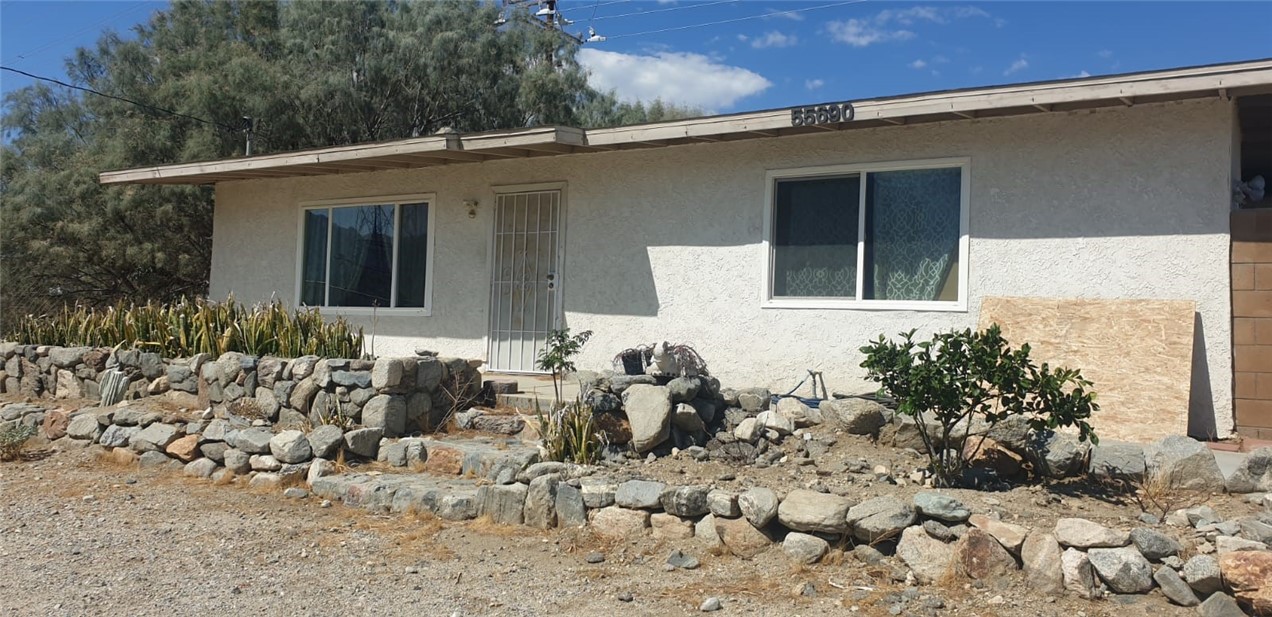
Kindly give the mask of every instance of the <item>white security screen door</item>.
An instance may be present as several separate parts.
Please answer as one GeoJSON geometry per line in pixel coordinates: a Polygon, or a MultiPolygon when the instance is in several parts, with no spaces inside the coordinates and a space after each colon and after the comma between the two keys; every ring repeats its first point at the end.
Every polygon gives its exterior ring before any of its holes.
{"type": "Polygon", "coordinates": [[[497,194],[495,211],[489,352],[489,365],[494,370],[512,372],[539,372],[534,364],[550,330],[556,328],[559,321],[561,194],[559,190],[497,194]]]}

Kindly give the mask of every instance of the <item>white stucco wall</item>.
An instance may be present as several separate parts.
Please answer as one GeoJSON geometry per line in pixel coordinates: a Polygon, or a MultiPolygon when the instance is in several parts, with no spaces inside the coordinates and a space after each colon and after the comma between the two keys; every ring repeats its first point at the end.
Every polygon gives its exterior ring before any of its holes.
{"type": "Polygon", "coordinates": [[[823,370],[831,389],[861,389],[858,346],[882,333],[975,326],[981,297],[992,295],[1112,298],[1186,299],[1196,301],[1205,343],[1195,358],[1194,413],[1215,414],[1214,433],[1225,436],[1232,430],[1228,213],[1232,115],[1230,105],[1218,101],[1151,105],[1101,111],[946,123],[739,142],[362,174],[224,183],[217,188],[211,294],[216,298],[232,291],[243,301],[277,297],[294,302],[299,201],[427,192],[437,194],[433,312],[430,317],[380,317],[376,325],[378,354],[409,354],[419,344],[450,354],[485,357],[493,185],[562,181],[567,183],[566,253],[563,277],[567,326],[595,331],[579,366],[602,369],[615,352],[638,343],[665,340],[694,343],[726,385],[766,385],[782,391],[795,385],[809,367],[823,370]],[[968,312],[767,309],[760,306],[764,174],[767,169],[946,157],[971,157],[969,292],[968,312]],[[477,219],[470,219],[460,203],[467,198],[481,201],[477,219]]]}

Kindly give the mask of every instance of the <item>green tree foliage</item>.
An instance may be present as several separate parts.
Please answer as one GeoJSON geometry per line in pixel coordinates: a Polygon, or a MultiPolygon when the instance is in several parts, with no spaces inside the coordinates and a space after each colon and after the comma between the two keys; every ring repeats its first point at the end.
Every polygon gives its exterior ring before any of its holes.
{"type": "Polygon", "coordinates": [[[924,444],[936,482],[944,486],[959,484],[969,455],[979,449],[985,434],[1001,421],[1014,417],[1024,417],[1033,431],[1051,430],[1062,427],[1077,427],[1081,440],[1098,440],[1087,420],[1098,408],[1091,382],[1082,377],[1080,370],[1033,364],[1028,343],[1012,350],[996,324],[983,331],[962,330],[935,334],[930,341],[913,341],[914,330],[903,334],[898,342],[880,338],[859,350],[866,356],[861,366],[868,370],[867,378],[881,384],[882,393],[896,399],[898,413],[913,418],[924,444]],[[973,447],[963,448],[964,435],[973,447]]]}
{"type": "Polygon", "coordinates": [[[98,186],[99,171],[244,155],[243,117],[256,119],[254,154],[428,135],[446,127],[465,132],[548,124],[602,126],[650,121],[693,112],[659,103],[657,112],[588,88],[572,40],[535,25],[527,11],[496,29],[497,5],[473,0],[381,1],[176,0],[168,10],[158,11],[128,39],[109,33],[68,60],[68,72],[74,84],[185,115],[178,116],[64,88],[36,84],[6,96],[2,125],[7,139],[0,160],[0,329],[12,327],[15,316],[60,310],[66,302],[103,306],[122,299],[163,300],[206,293],[212,230],[212,190],[206,187],[98,186]]]}

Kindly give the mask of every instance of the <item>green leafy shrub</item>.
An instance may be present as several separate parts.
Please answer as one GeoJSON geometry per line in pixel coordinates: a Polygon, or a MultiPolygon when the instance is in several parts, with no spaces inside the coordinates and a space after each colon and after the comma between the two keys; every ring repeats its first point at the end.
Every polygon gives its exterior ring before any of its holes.
{"type": "Polygon", "coordinates": [[[867,357],[861,366],[868,370],[868,379],[881,384],[881,393],[897,400],[897,413],[915,418],[936,482],[944,487],[959,483],[967,464],[967,456],[980,448],[953,447],[962,431],[984,428],[980,438],[1002,420],[1023,416],[1034,431],[1076,426],[1080,440],[1099,441],[1087,420],[1098,408],[1092,386],[1077,369],[1038,366],[1031,361],[1028,343],[1013,351],[996,324],[983,331],[962,330],[935,334],[930,341],[914,342],[912,329],[895,342],[882,337],[859,350],[867,357]],[[930,434],[939,426],[940,435],[930,434]]]}
{"type": "Polygon", "coordinates": [[[578,400],[568,404],[556,407],[553,411],[546,413],[536,406],[540,437],[548,460],[583,464],[591,464],[599,460],[602,451],[606,444],[603,432],[598,429],[592,407],[578,400]]]}
{"type": "Polygon", "coordinates": [[[549,371],[552,377],[554,389],[554,407],[562,404],[561,382],[564,375],[576,369],[573,359],[580,351],[592,335],[591,331],[583,331],[571,337],[569,328],[549,331],[544,347],[539,353],[536,365],[540,370],[549,371]]]}
{"type": "Polygon", "coordinates": [[[26,442],[36,434],[36,428],[15,423],[11,426],[0,431],[0,461],[13,461],[18,459],[26,442]]]}
{"type": "Polygon", "coordinates": [[[25,317],[5,338],[27,344],[108,347],[124,346],[153,349],[171,357],[187,357],[201,352],[217,356],[228,351],[288,357],[308,355],[351,358],[362,356],[363,332],[342,318],[326,321],[317,309],[287,309],[277,300],[248,307],[237,303],[231,295],[224,303],[201,299],[183,299],[169,304],[150,302],[144,304],[122,303],[103,309],[65,307],[60,314],[25,317]]]}

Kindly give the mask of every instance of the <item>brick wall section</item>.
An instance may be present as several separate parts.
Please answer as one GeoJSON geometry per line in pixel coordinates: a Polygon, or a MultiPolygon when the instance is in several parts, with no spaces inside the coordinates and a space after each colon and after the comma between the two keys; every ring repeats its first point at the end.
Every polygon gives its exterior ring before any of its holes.
{"type": "Polygon", "coordinates": [[[1233,211],[1231,219],[1232,250],[1231,256],[1234,368],[1234,406],[1237,430],[1243,436],[1259,439],[1272,439],[1272,209],[1233,211]]]}

